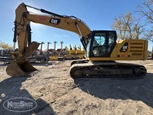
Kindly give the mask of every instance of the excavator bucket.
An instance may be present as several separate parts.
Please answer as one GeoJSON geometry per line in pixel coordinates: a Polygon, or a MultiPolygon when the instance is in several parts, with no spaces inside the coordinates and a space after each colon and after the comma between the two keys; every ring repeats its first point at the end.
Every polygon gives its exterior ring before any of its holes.
{"type": "Polygon", "coordinates": [[[36,69],[32,66],[28,60],[20,62],[17,62],[13,60],[13,62],[12,60],[10,64],[6,69],[7,74],[13,77],[16,76],[14,77],[23,76],[29,76],[29,72],[30,73],[37,70],[38,69],[36,69]]]}
{"type": "Polygon", "coordinates": [[[25,58],[23,59],[19,59],[13,60],[9,63],[11,64],[6,68],[6,73],[11,76],[13,77],[24,76],[29,76],[29,72],[30,73],[37,70],[37,69],[34,68],[28,60],[26,60],[26,57],[30,56],[33,52],[34,51],[38,48],[40,43],[34,42],[32,42],[29,46],[26,52],[23,57],[25,58]]]}

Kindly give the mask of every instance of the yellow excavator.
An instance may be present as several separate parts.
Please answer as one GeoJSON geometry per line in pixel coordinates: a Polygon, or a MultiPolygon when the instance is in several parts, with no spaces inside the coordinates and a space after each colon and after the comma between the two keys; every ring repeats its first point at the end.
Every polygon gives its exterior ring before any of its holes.
{"type": "Polygon", "coordinates": [[[114,60],[147,60],[148,40],[133,39],[125,40],[119,40],[117,43],[117,35],[116,31],[112,30],[97,30],[91,31],[89,27],[80,19],[74,16],[61,15],[42,9],[41,9],[21,3],[16,9],[16,13],[14,33],[14,37],[13,41],[18,43],[18,48],[19,48],[18,52],[13,52],[12,54],[13,60],[10,64],[6,69],[7,74],[11,76],[27,76],[31,72],[37,70],[28,62],[27,58],[31,53],[37,49],[40,43],[35,42],[31,42],[31,33],[30,22],[38,23],[41,24],[53,27],[70,31],[75,33],[80,36],[80,40],[86,52],[86,59],[74,61],[71,64],[70,70],[70,74],[72,78],[93,77],[112,77],[135,78],[141,78],[145,76],[147,71],[145,67],[141,65],[126,63],[119,63],[114,60]],[[42,15],[30,13],[27,9],[27,7],[33,8],[42,12],[49,15],[42,15]]]}

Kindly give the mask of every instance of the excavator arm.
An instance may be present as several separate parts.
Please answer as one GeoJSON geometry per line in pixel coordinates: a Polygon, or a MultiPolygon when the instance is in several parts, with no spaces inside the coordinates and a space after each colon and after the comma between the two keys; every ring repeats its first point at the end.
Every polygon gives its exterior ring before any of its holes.
{"type": "Polygon", "coordinates": [[[28,75],[24,72],[28,72],[35,71],[36,69],[32,67],[32,65],[28,62],[27,57],[31,55],[39,46],[40,43],[35,42],[31,42],[31,31],[30,22],[38,23],[41,24],[65,30],[73,32],[79,35],[80,37],[81,42],[84,48],[85,49],[86,49],[88,38],[87,40],[89,33],[90,35],[91,31],[87,25],[82,21],[74,16],[72,16],[60,15],[43,9],[39,9],[22,3],[17,7],[16,12],[16,16],[14,24],[15,24],[14,33],[14,38],[13,40],[14,44],[14,48],[16,43],[18,40],[18,52],[12,52],[12,56],[14,60],[11,63],[7,68],[6,71],[8,75],[13,76],[15,76],[28,75]],[[34,14],[27,10],[27,7],[33,8],[47,15],[42,15],[34,14]],[[15,70],[13,69],[14,67],[18,69],[15,70]]]}

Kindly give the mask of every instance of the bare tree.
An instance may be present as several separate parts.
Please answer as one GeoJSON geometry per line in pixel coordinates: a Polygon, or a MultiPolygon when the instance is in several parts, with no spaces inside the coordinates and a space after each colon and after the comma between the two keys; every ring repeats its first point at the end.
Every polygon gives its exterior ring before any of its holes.
{"type": "Polygon", "coordinates": [[[112,28],[116,30],[118,34],[118,38],[125,39],[139,39],[140,35],[144,32],[144,25],[142,25],[138,22],[140,22],[139,19],[134,17],[130,11],[127,12],[127,13],[123,15],[123,14],[116,18],[115,19],[114,24],[113,22],[112,28]]]}
{"type": "Polygon", "coordinates": [[[126,34],[127,32],[126,37],[128,39],[132,39],[132,26],[135,20],[133,16],[132,17],[132,13],[128,11],[125,15],[121,16],[123,17],[123,20],[125,28],[126,34]]]}
{"type": "Polygon", "coordinates": [[[144,1],[141,6],[138,6],[139,9],[142,14],[147,18],[148,22],[153,24],[153,0],[146,0],[148,1],[144,1]]]}
{"type": "Polygon", "coordinates": [[[149,41],[153,42],[153,26],[152,29],[150,29],[146,30],[145,35],[145,39],[149,40],[149,41]]]}
{"type": "Polygon", "coordinates": [[[140,34],[141,36],[142,34],[144,39],[145,28],[145,24],[141,24],[139,20],[139,18],[134,24],[132,30],[133,35],[133,39],[140,39],[141,38],[140,34]]]}
{"type": "Polygon", "coordinates": [[[134,19],[131,12],[128,11],[126,14],[118,16],[119,17],[115,18],[115,20],[112,26],[113,29],[117,30],[118,34],[118,37],[122,39],[132,39],[132,29],[131,28],[134,21],[134,19]]]}
{"type": "Polygon", "coordinates": [[[115,20],[112,26],[112,28],[116,30],[118,33],[118,37],[122,39],[125,39],[125,34],[124,36],[125,32],[124,33],[123,29],[124,31],[123,26],[124,25],[122,20],[122,16],[120,16],[114,19],[115,20]]]}
{"type": "Polygon", "coordinates": [[[8,50],[12,50],[12,46],[10,46],[10,45],[5,43],[1,41],[0,42],[0,48],[3,48],[8,50]]]}
{"type": "Polygon", "coordinates": [[[144,35],[145,39],[149,40],[153,42],[153,24],[152,26],[153,22],[153,0],[147,0],[145,1],[140,5],[142,6],[138,6],[139,10],[143,15],[144,16],[145,16],[147,20],[148,26],[150,26],[150,29],[147,29],[145,33],[145,37],[144,35]]]}

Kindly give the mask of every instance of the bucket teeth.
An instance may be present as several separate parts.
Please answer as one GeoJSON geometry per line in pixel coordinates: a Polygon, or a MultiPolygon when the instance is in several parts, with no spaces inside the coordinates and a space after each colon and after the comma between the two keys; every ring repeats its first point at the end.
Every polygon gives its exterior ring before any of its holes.
{"type": "Polygon", "coordinates": [[[18,62],[13,60],[13,62],[12,60],[10,64],[6,69],[6,71],[8,75],[13,77],[24,76],[29,76],[29,72],[30,73],[37,70],[38,69],[36,69],[31,65],[29,61],[25,60],[26,61],[18,62]]]}
{"type": "Polygon", "coordinates": [[[15,61],[16,60],[11,61],[10,65],[6,68],[6,71],[8,75],[13,76],[29,76],[29,72],[30,73],[34,71],[36,71],[36,69],[32,66],[30,62],[25,59],[32,54],[36,49],[37,51],[37,47],[38,48],[40,43],[35,42],[31,42],[31,43],[27,49],[26,50],[26,51],[22,57],[22,59],[19,57],[14,58],[17,60],[15,61]]]}

